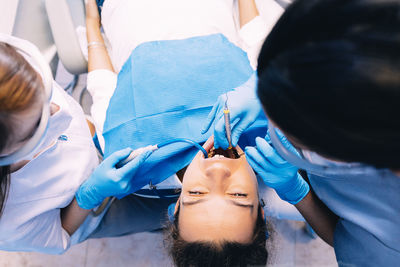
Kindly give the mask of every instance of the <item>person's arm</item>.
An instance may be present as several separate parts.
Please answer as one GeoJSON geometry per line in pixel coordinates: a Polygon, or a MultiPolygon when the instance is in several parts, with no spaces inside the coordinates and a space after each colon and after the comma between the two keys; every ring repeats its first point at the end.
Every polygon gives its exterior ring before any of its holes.
{"type": "Polygon", "coordinates": [[[255,0],[239,0],[238,2],[239,12],[239,16],[240,28],[241,28],[246,24],[252,20],[256,17],[259,16],[259,12],[256,5],[255,0]]]}
{"type": "MultiPolygon", "coordinates": [[[[115,86],[113,85],[116,78],[111,74],[100,73],[100,75],[96,75],[93,71],[98,70],[114,72],[114,70],[100,30],[100,17],[98,11],[97,5],[95,0],[88,0],[86,6],[86,23],[88,47],[88,66],[89,76],[96,76],[92,78],[96,80],[102,76],[110,76],[107,80],[111,85],[111,91],[114,91],[115,86]]],[[[74,233],[84,221],[90,212],[90,209],[84,209],[79,206],[75,197],[68,206],[61,210],[61,223],[64,230],[70,235],[74,233]]],[[[101,106],[101,109],[106,109],[109,99],[113,95],[105,92],[104,88],[97,88],[98,90],[91,85],[96,81],[92,81],[88,87],[88,89],[95,89],[90,91],[93,97],[94,107],[101,106]],[[107,103],[105,108],[105,103],[107,103]]],[[[96,126],[102,124],[96,120],[97,114],[101,115],[101,118],[105,117],[104,112],[98,112],[93,116],[96,126]]]]}
{"type": "Polygon", "coordinates": [[[61,210],[61,224],[64,230],[71,236],[79,227],[84,221],[90,212],[90,210],[80,208],[77,203],[77,201],[75,197],[73,200],[68,206],[61,210]]]}
{"type": "Polygon", "coordinates": [[[79,188],[75,194],[74,200],[65,208],[61,211],[61,223],[63,228],[71,235],[75,232],[84,221],[91,210],[99,205],[108,197],[114,196],[121,197],[128,195],[133,191],[131,180],[132,178],[141,166],[153,151],[146,151],[136,157],[121,167],[117,167],[120,162],[128,157],[132,151],[129,147],[115,152],[108,157],[95,169],[91,175],[79,188]]]}
{"type": "Polygon", "coordinates": [[[99,69],[104,69],[109,70],[114,72],[114,70],[100,30],[100,17],[98,11],[97,5],[95,0],[88,0],[86,6],[86,26],[88,46],[88,72],[99,69]]]}
{"type": "Polygon", "coordinates": [[[310,192],[298,203],[295,206],[317,234],[327,243],[332,246],[333,246],[335,228],[338,220],[338,216],[325,206],[322,202],[315,194],[311,189],[310,192]]]}
{"type": "Polygon", "coordinates": [[[106,112],[111,98],[115,90],[117,82],[117,75],[114,70],[100,30],[100,18],[95,0],[88,0],[86,6],[86,23],[87,27],[86,31],[87,35],[88,49],[88,63],[87,90],[91,94],[93,102],[91,109],[91,115],[95,125],[96,131],[101,148],[104,149],[104,139],[102,135],[103,127],[106,117],[106,112]]]}
{"type": "Polygon", "coordinates": [[[248,55],[251,64],[254,69],[256,69],[258,56],[265,39],[272,29],[284,10],[275,0],[264,0],[258,3],[261,6],[257,7],[254,0],[239,0],[239,20],[240,24],[239,35],[242,42],[242,47],[248,55]],[[259,7],[263,14],[260,15],[258,9],[259,7]]]}
{"type": "MultiPolygon", "coordinates": [[[[256,137],[256,147],[246,147],[245,151],[247,160],[251,166],[263,180],[266,185],[274,189],[282,200],[286,201],[295,206],[314,230],[324,241],[333,247],[334,232],[338,218],[333,212],[329,210],[315,194],[310,190],[310,186],[298,172],[298,168],[290,164],[279,155],[270,143],[269,134],[265,139],[256,137]]],[[[283,135],[277,133],[283,144],[286,144],[293,153],[298,152],[291,146],[283,135]]]]}

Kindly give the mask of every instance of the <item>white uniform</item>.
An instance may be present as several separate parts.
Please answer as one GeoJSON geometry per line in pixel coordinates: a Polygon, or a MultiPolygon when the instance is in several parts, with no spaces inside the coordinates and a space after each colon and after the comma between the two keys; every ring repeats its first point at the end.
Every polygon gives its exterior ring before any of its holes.
{"type": "Polygon", "coordinates": [[[61,109],[51,116],[46,139],[51,139],[51,145],[48,147],[21,169],[11,174],[11,181],[9,193],[3,213],[0,219],[0,249],[11,251],[34,251],[54,254],[63,253],[70,245],[70,235],[61,227],[60,209],[64,208],[73,200],[75,193],[82,182],[86,180],[98,163],[98,157],[81,107],[56,84],[53,89],[52,100],[61,109]]]}

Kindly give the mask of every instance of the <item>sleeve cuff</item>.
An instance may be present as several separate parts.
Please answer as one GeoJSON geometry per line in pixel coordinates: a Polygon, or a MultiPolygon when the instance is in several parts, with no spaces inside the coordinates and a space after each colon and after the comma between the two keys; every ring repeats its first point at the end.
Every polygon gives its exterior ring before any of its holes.
{"type": "Polygon", "coordinates": [[[247,46],[251,47],[256,45],[265,39],[267,35],[270,31],[271,30],[267,23],[265,22],[261,16],[258,16],[243,26],[242,27],[239,31],[239,35],[240,37],[247,46]]]}
{"type": "Polygon", "coordinates": [[[115,88],[116,88],[117,80],[117,74],[109,70],[105,69],[98,69],[88,73],[87,80],[87,89],[92,96],[94,96],[101,91],[101,93],[105,93],[107,91],[111,91],[106,95],[112,94],[115,88]]]}

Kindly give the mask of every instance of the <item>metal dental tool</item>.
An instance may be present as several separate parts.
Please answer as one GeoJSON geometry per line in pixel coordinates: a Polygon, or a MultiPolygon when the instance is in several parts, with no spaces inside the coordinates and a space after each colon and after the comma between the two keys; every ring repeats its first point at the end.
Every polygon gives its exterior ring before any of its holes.
{"type": "Polygon", "coordinates": [[[227,102],[228,100],[228,94],[226,94],[226,98],[224,110],[223,109],[224,117],[225,127],[227,139],[229,143],[229,145],[228,149],[232,149],[231,129],[230,118],[230,111],[228,108],[227,102]]]}

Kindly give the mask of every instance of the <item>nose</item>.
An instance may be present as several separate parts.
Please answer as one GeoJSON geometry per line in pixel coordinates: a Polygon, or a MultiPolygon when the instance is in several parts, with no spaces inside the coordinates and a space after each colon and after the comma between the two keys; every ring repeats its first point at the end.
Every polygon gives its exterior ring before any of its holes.
{"type": "Polygon", "coordinates": [[[230,177],[231,175],[231,171],[226,164],[219,163],[215,163],[207,167],[205,170],[205,175],[209,178],[211,178],[217,180],[223,180],[230,177]]]}

